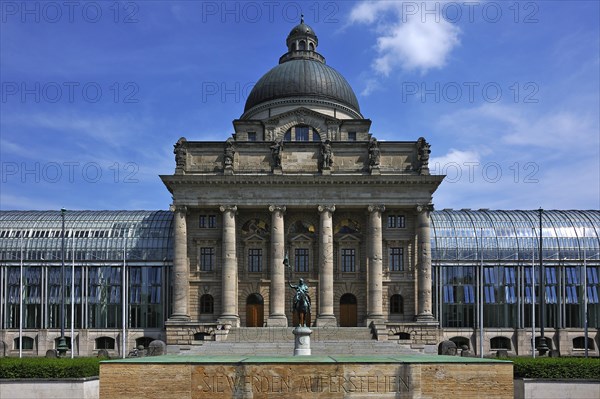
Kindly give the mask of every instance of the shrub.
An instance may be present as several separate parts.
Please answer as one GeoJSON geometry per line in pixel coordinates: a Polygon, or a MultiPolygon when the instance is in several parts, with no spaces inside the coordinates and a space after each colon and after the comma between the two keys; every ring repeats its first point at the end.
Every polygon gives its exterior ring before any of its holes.
{"type": "Polygon", "coordinates": [[[573,357],[553,358],[546,357],[538,358],[530,358],[518,357],[510,359],[514,362],[514,378],[521,378],[556,379],[587,379],[600,380],[600,359],[596,358],[571,358],[573,357]]]}
{"type": "Polygon", "coordinates": [[[97,376],[99,375],[99,363],[101,359],[95,358],[56,359],[50,358],[2,358],[0,361],[0,379],[46,378],[79,378],[97,376]]]}

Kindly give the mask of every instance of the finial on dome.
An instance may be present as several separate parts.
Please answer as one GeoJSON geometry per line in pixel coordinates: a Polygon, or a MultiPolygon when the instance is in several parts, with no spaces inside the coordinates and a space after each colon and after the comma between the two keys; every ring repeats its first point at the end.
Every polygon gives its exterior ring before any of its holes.
{"type": "Polygon", "coordinates": [[[304,22],[304,16],[305,15],[301,14],[301,18],[300,23],[303,24],[304,22]]]}

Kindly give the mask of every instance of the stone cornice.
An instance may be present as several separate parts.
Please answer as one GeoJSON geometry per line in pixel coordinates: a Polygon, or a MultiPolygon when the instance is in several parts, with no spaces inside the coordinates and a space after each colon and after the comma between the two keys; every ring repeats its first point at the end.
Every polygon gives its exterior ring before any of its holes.
{"type": "Polygon", "coordinates": [[[425,185],[437,187],[442,181],[445,176],[441,175],[386,175],[384,174],[375,176],[367,175],[336,175],[334,174],[326,176],[318,175],[295,175],[291,174],[275,175],[266,174],[262,175],[252,174],[237,174],[232,176],[200,174],[195,175],[189,174],[187,175],[161,175],[160,177],[166,186],[171,190],[176,186],[195,185],[271,185],[275,186],[286,185],[320,186],[329,185],[425,185]]]}

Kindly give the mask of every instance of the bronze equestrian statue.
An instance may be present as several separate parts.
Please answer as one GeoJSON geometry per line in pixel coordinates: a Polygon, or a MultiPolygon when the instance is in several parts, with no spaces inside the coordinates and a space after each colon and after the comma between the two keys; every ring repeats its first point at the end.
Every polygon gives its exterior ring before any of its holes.
{"type": "Polygon", "coordinates": [[[310,299],[308,295],[308,287],[302,278],[299,281],[298,285],[293,285],[289,283],[290,287],[296,290],[293,300],[292,312],[297,312],[299,320],[299,325],[302,327],[306,327],[306,315],[310,313],[311,304],[310,299]]]}

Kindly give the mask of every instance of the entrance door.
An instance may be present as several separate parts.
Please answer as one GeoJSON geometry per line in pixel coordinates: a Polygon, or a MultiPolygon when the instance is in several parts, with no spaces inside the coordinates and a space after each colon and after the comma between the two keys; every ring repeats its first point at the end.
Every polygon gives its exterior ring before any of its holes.
{"type": "Polygon", "coordinates": [[[340,327],[357,327],[357,300],[355,296],[348,293],[343,295],[340,299],[340,327]]]}
{"type": "Polygon", "coordinates": [[[262,327],[264,323],[264,302],[262,296],[259,294],[255,293],[248,296],[247,300],[246,311],[246,327],[262,327]]]}

